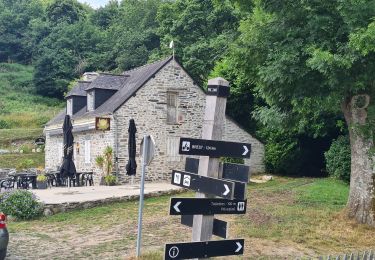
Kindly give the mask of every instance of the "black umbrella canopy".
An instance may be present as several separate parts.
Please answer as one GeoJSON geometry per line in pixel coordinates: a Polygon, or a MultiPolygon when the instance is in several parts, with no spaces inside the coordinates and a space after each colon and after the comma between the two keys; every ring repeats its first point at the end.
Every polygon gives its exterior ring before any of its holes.
{"type": "Polygon", "coordinates": [[[135,135],[137,131],[135,124],[134,119],[130,119],[129,123],[128,134],[129,132],[128,144],[128,148],[129,160],[126,166],[127,175],[132,176],[136,175],[136,170],[137,166],[135,156],[136,158],[136,139],[135,135]]]}
{"type": "Polygon", "coordinates": [[[75,165],[73,161],[73,146],[74,138],[72,132],[73,127],[71,123],[70,115],[66,115],[65,118],[63,126],[63,132],[64,152],[64,156],[63,163],[60,169],[60,173],[62,177],[71,177],[75,175],[76,174],[76,170],[75,165]]]}

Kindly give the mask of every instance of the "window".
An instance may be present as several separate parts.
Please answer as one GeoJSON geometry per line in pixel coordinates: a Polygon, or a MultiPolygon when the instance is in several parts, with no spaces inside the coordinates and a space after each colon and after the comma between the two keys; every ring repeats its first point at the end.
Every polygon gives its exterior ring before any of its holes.
{"type": "Polygon", "coordinates": [[[175,92],[167,92],[167,123],[176,124],[177,122],[177,109],[178,105],[177,104],[177,100],[178,94],[175,92]]]}
{"type": "Polygon", "coordinates": [[[91,91],[87,92],[87,111],[93,111],[94,109],[94,91],[91,91]]]}
{"type": "Polygon", "coordinates": [[[179,155],[179,144],[180,138],[178,137],[169,136],[167,139],[167,161],[172,162],[179,162],[181,159],[181,155],[179,155]]]}
{"type": "Polygon", "coordinates": [[[73,114],[73,102],[72,98],[68,98],[70,99],[67,99],[67,115],[68,115],[72,116],[73,114]]]}
{"type": "Polygon", "coordinates": [[[63,142],[59,142],[58,145],[58,161],[59,163],[63,161],[63,142]]]}
{"type": "Polygon", "coordinates": [[[91,141],[89,140],[85,140],[85,149],[84,153],[85,163],[90,163],[91,161],[91,141]]]}

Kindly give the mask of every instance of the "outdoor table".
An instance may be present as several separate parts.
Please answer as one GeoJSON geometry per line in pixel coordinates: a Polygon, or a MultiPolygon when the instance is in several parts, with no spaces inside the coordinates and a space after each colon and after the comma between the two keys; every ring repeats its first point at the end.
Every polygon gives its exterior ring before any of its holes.
{"type": "Polygon", "coordinates": [[[36,189],[36,179],[37,175],[33,173],[23,172],[25,173],[19,173],[15,175],[17,178],[17,188],[21,188],[20,187],[24,189],[28,189],[30,183],[32,184],[32,188],[35,189],[36,189]]]}
{"type": "Polygon", "coordinates": [[[76,172],[75,177],[75,182],[74,182],[77,186],[81,186],[80,175],[83,173],[79,172],[76,172]]]}
{"type": "Polygon", "coordinates": [[[82,186],[83,186],[85,182],[86,187],[87,185],[87,181],[91,187],[93,184],[93,172],[83,172],[81,173],[82,175],[82,186]]]}
{"type": "Polygon", "coordinates": [[[56,186],[65,186],[69,185],[68,181],[73,181],[73,186],[81,186],[81,182],[82,183],[80,180],[81,176],[79,176],[83,173],[79,172],[76,172],[76,173],[73,180],[72,177],[70,180],[66,177],[61,176],[60,172],[58,171],[54,171],[56,172],[51,172],[48,174],[52,174],[55,176],[56,180],[56,186]]]}

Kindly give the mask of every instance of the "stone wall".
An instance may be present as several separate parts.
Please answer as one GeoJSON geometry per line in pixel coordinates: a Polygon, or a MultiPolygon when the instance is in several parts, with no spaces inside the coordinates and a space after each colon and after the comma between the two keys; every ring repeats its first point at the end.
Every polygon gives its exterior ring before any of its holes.
{"type": "Polygon", "coordinates": [[[61,135],[54,135],[52,136],[47,133],[46,135],[45,152],[45,168],[48,170],[56,170],[61,166],[63,153],[58,151],[63,148],[62,147],[63,136],[61,135]]]}
{"type": "MultiPolygon", "coordinates": [[[[147,180],[165,180],[169,179],[172,169],[183,169],[185,159],[178,154],[179,137],[183,136],[187,136],[199,138],[201,134],[205,101],[205,96],[203,91],[198,87],[181,67],[174,67],[174,63],[171,62],[162,69],[139,90],[134,97],[130,98],[115,114],[118,123],[119,135],[119,162],[120,174],[125,173],[125,167],[128,156],[127,148],[128,138],[128,123],[131,118],[135,120],[137,131],[137,162],[138,166],[136,180],[139,181],[141,166],[139,146],[144,134],[152,134],[156,143],[156,147],[155,158],[148,167],[147,180]],[[178,124],[167,124],[167,91],[177,93],[178,99],[178,124]]],[[[127,175],[122,181],[129,181],[127,175]]]]}
{"type": "Polygon", "coordinates": [[[245,164],[250,166],[250,173],[252,174],[261,173],[265,173],[264,156],[264,146],[261,142],[254,138],[231,119],[227,117],[226,119],[225,132],[223,140],[230,141],[245,142],[251,144],[251,154],[250,159],[245,159],[245,164]]]}
{"type": "MultiPolygon", "coordinates": [[[[114,142],[113,131],[108,131],[104,132],[91,130],[91,131],[73,133],[74,137],[74,160],[77,171],[83,172],[90,171],[94,171],[94,183],[99,184],[102,171],[96,166],[95,159],[98,156],[103,154],[105,147],[109,146],[114,147],[114,142]],[[89,164],[85,160],[85,151],[86,147],[85,142],[90,141],[90,157],[89,164]]],[[[46,148],[45,165],[46,169],[56,170],[57,168],[61,166],[62,160],[61,156],[63,153],[59,151],[62,147],[63,137],[62,135],[46,135],[46,148]]],[[[74,121],[73,126],[74,128],[74,121]]]]}

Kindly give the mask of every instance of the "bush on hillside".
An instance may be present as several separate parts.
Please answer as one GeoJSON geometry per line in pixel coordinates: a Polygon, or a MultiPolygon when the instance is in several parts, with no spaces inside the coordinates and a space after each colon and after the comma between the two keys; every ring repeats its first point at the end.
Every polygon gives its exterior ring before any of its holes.
{"type": "Polygon", "coordinates": [[[305,134],[298,134],[291,131],[280,129],[276,129],[262,128],[257,132],[264,142],[265,146],[265,164],[267,172],[284,175],[305,176],[321,177],[325,175],[324,169],[325,165],[324,151],[329,150],[330,141],[330,137],[312,137],[305,134]]]}
{"type": "Polygon", "coordinates": [[[6,214],[11,216],[18,220],[25,220],[32,219],[38,216],[42,213],[42,204],[40,203],[32,192],[25,190],[12,190],[14,191],[9,191],[1,194],[0,199],[0,210],[6,214]]]}
{"type": "Polygon", "coordinates": [[[11,126],[6,120],[0,119],[0,129],[7,129],[11,128],[11,126]]]}
{"type": "Polygon", "coordinates": [[[348,183],[350,182],[351,159],[351,155],[349,139],[347,136],[340,136],[335,140],[333,141],[329,150],[325,154],[326,165],[326,169],[329,175],[335,178],[340,179],[348,183]]]}
{"type": "Polygon", "coordinates": [[[25,159],[23,160],[17,164],[16,169],[19,170],[23,170],[33,167],[35,163],[34,160],[30,159],[25,159]]]}

